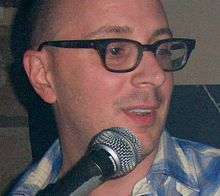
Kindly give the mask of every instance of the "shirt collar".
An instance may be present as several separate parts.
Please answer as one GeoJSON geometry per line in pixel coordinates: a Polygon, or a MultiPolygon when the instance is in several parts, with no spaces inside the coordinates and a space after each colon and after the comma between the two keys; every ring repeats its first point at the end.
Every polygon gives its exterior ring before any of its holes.
{"type": "Polygon", "coordinates": [[[161,182],[165,180],[168,176],[176,179],[176,181],[193,190],[198,191],[199,187],[196,172],[193,161],[193,157],[188,154],[186,156],[186,153],[182,147],[177,143],[175,138],[171,137],[168,133],[169,132],[164,131],[161,137],[159,148],[155,159],[152,167],[149,174],[148,173],[147,179],[152,182],[156,182],[156,184],[153,183],[154,187],[157,186],[161,185],[161,182]]]}
{"type": "MultiPolygon", "coordinates": [[[[169,176],[173,178],[184,186],[195,191],[199,191],[199,187],[196,172],[193,161],[192,155],[186,154],[185,149],[181,147],[179,143],[177,142],[176,138],[171,137],[165,129],[161,136],[158,152],[155,159],[150,171],[147,176],[145,180],[154,190],[158,190],[159,186],[164,183],[169,176]]],[[[57,180],[62,161],[62,155],[58,139],[54,144],[52,150],[47,154],[48,158],[52,160],[52,175],[50,179],[50,184],[57,180]]]]}
{"type": "MultiPolygon", "coordinates": [[[[139,189],[138,192],[140,193],[153,192],[160,189],[160,187],[166,180],[169,177],[173,178],[187,188],[197,192],[199,190],[198,185],[195,168],[194,169],[192,153],[186,153],[184,148],[182,148],[175,138],[170,137],[170,136],[165,130],[161,137],[158,152],[155,159],[150,171],[146,178],[140,181],[141,186],[135,186],[139,189]]],[[[61,168],[62,162],[62,155],[59,141],[58,139],[46,153],[45,156],[35,168],[35,166],[25,175],[23,179],[18,185],[24,184],[14,191],[26,190],[26,187],[38,187],[32,191],[36,192],[44,188],[47,184],[54,183],[59,177],[59,173],[61,168]],[[46,172],[44,168],[48,168],[46,172]]]]}

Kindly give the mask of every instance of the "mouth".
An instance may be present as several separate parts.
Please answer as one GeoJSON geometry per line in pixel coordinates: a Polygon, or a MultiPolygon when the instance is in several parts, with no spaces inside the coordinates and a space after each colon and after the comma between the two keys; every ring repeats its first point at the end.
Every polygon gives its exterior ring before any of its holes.
{"type": "Polygon", "coordinates": [[[127,118],[131,121],[137,125],[139,125],[149,127],[153,125],[155,123],[157,114],[156,109],[156,108],[137,107],[132,107],[134,108],[128,108],[124,110],[123,111],[127,118]]]}
{"type": "Polygon", "coordinates": [[[152,113],[153,110],[149,109],[130,109],[132,110],[128,110],[128,114],[129,113],[139,116],[146,116],[152,113]]]}

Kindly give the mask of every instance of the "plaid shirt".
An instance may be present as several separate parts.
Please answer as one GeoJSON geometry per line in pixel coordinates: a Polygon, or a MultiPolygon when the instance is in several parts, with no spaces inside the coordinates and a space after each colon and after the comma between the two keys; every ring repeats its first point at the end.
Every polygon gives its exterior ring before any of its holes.
{"type": "MultiPolygon", "coordinates": [[[[203,144],[172,137],[165,131],[162,135],[158,152],[154,162],[148,175],[134,186],[132,193],[133,196],[141,196],[145,195],[156,196],[182,196],[220,196],[220,149],[216,149],[203,144]]],[[[27,196],[35,195],[40,190],[44,189],[48,184],[53,183],[58,179],[62,161],[62,155],[60,148],[59,141],[57,140],[46,153],[44,157],[36,164],[29,167],[12,191],[10,195],[29,195],[27,196]]]]}

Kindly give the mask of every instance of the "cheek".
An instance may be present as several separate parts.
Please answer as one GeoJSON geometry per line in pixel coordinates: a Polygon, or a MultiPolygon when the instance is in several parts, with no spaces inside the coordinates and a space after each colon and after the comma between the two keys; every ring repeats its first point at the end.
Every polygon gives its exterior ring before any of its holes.
{"type": "Polygon", "coordinates": [[[166,116],[169,109],[169,107],[171,99],[173,87],[173,74],[169,72],[167,72],[166,75],[166,80],[162,87],[161,86],[161,91],[163,99],[163,109],[164,111],[162,112],[164,116],[166,116]]]}
{"type": "Polygon", "coordinates": [[[108,71],[101,65],[99,60],[95,59],[91,59],[88,57],[85,59],[79,58],[75,61],[78,65],[74,64],[60,67],[56,75],[57,75],[56,81],[60,81],[56,83],[57,89],[57,95],[58,99],[57,102],[60,106],[59,105],[60,110],[64,110],[63,115],[68,116],[69,120],[78,119],[74,121],[90,121],[105,118],[111,114],[111,109],[113,106],[114,101],[116,97],[120,92],[122,88],[124,83],[122,79],[116,74],[112,73],[108,71]],[[93,62],[93,64],[86,63],[88,62],[93,62]]]}

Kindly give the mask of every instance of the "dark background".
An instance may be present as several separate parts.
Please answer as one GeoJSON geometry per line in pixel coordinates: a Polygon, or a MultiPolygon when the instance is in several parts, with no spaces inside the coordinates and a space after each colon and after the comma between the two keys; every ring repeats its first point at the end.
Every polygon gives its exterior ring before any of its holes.
{"type": "Polygon", "coordinates": [[[0,6],[9,7],[14,7],[18,6],[21,1],[22,0],[0,0],[0,6]]]}

